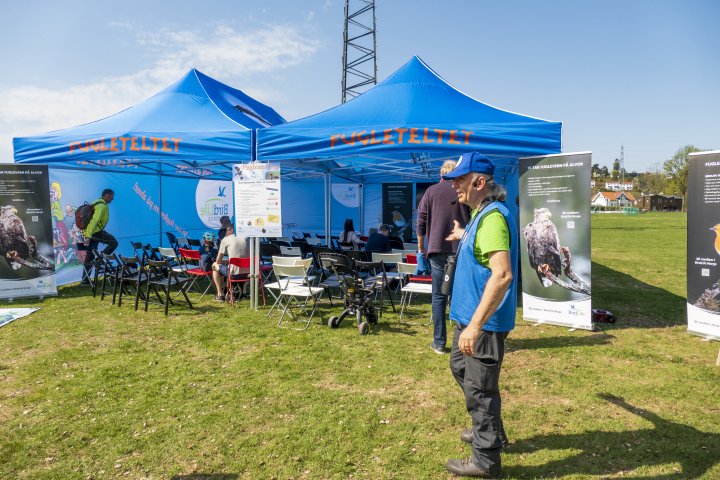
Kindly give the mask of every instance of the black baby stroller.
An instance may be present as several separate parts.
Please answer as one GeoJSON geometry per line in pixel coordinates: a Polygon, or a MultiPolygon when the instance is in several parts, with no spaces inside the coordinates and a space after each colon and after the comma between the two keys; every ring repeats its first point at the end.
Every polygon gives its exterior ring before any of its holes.
{"type": "Polygon", "coordinates": [[[378,319],[374,304],[374,297],[376,294],[376,280],[373,276],[363,279],[358,272],[358,271],[340,263],[331,265],[333,272],[339,281],[341,289],[343,293],[345,309],[339,316],[332,316],[328,321],[329,328],[338,328],[342,320],[351,315],[355,316],[359,332],[362,336],[366,334],[370,331],[370,325],[376,324],[378,319]]]}

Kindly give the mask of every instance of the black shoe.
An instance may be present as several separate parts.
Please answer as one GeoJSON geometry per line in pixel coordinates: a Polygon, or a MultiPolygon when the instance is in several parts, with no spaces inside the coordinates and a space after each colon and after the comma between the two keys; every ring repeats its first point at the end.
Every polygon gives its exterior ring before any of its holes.
{"type": "Polygon", "coordinates": [[[492,474],[488,471],[479,467],[473,463],[471,458],[467,458],[463,459],[452,459],[447,462],[446,467],[449,472],[462,477],[483,478],[491,479],[500,477],[499,470],[497,474],[492,474]]]}
{"type": "Polygon", "coordinates": [[[431,342],[430,347],[436,354],[440,354],[441,355],[445,354],[445,348],[436,346],[433,342],[432,344],[431,342]]]}

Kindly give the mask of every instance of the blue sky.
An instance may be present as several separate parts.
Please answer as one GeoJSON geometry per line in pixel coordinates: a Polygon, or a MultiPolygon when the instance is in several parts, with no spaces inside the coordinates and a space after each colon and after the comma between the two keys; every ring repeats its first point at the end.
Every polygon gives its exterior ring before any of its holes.
{"type": "MultiPolygon", "coordinates": [[[[593,151],[594,162],[610,166],[624,144],[627,170],[645,170],[670,157],[680,147],[689,143],[704,148],[720,148],[720,28],[720,3],[712,0],[494,1],[424,1],[377,0],[378,79],[383,79],[416,54],[458,89],[488,104],[515,112],[564,122],[564,151],[593,151]]],[[[0,13],[0,162],[12,161],[11,137],[69,127],[112,114],[153,94],[194,67],[273,106],[289,121],[335,106],[340,100],[343,0],[184,1],[45,1],[3,2],[0,13]]]]}

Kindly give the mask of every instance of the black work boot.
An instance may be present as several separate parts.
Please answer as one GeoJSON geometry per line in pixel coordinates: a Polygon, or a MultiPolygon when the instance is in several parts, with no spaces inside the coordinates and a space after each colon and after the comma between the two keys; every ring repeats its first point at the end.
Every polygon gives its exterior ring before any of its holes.
{"type": "Polygon", "coordinates": [[[491,479],[495,478],[499,478],[500,474],[499,468],[497,474],[495,474],[478,466],[473,463],[471,458],[466,458],[464,459],[452,459],[448,461],[446,467],[449,472],[462,477],[481,478],[491,479]]]}

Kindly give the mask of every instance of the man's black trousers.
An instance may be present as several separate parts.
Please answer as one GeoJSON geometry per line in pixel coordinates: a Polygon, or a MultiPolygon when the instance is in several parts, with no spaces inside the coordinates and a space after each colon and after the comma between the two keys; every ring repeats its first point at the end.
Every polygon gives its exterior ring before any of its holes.
{"type": "Polygon", "coordinates": [[[89,275],[92,268],[95,257],[94,252],[98,247],[100,243],[105,244],[106,248],[101,252],[108,255],[114,252],[118,245],[118,241],[115,237],[104,230],[95,233],[90,239],[86,255],[82,277],[82,282],[89,282],[89,275]]]}
{"type": "Polygon", "coordinates": [[[472,453],[473,463],[494,475],[499,475],[501,468],[500,454],[503,443],[507,441],[503,427],[501,416],[501,399],[499,389],[499,378],[501,365],[504,357],[506,332],[498,332],[482,331],[474,349],[474,356],[467,356],[458,350],[458,339],[465,327],[458,324],[455,330],[450,358],[450,368],[455,379],[464,392],[466,407],[472,419],[472,430],[473,434],[472,453]]]}

